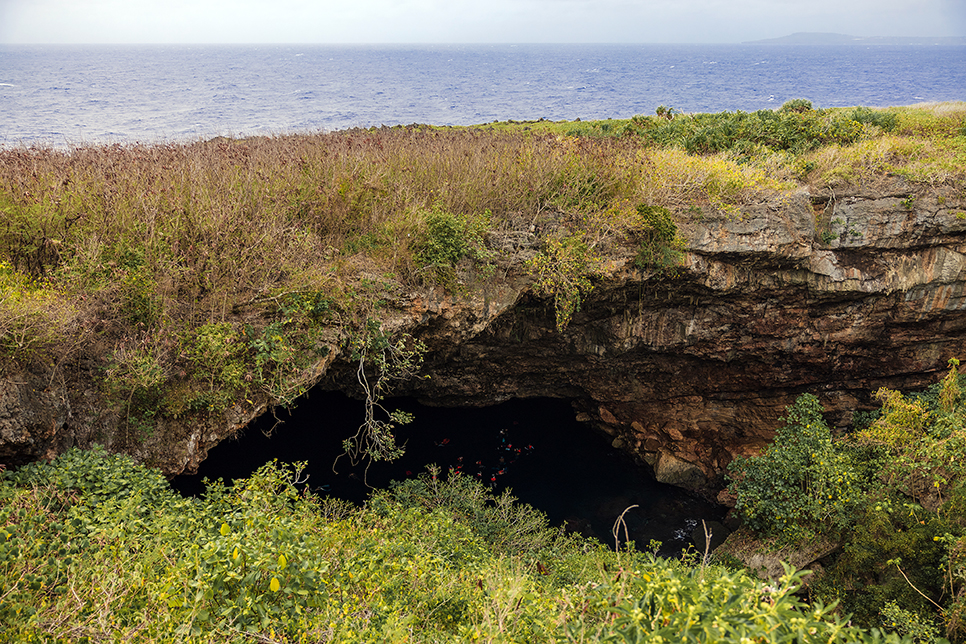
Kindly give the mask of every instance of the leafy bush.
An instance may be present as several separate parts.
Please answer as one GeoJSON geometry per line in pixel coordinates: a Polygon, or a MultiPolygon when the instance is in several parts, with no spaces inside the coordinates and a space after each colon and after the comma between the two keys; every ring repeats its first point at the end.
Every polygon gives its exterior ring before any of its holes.
{"type": "Polygon", "coordinates": [[[637,209],[643,228],[641,235],[642,239],[641,246],[635,259],[635,265],[641,270],[673,274],[684,258],[685,242],[678,236],[678,229],[668,209],[641,204],[637,209]]]}
{"type": "Polygon", "coordinates": [[[119,253],[118,262],[112,262],[118,275],[120,301],[118,303],[118,312],[127,323],[138,328],[150,327],[157,322],[161,314],[160,305],[156,297],[156,289],[155,276],[145,264],[144,248],[126,248],[119,253]]]}
{"type": "Polygon", "coordinates": [[[423,239],[417,244],[415,258],[420,265],[431,268],[440,267],[452,267],[468,254],[470,247],[467,238],[467,223],[464,218],[436,207],[426,214],[425,219],[426,230],[423,239]]]}
{"type": "Polygon", "coordinates": [[[934,620],[917,614],[902,608],[893,601],[888,601],[881,611],[883,625],[889,629],[908,636],[917,644],[931,644],[939,639],[940,631],[934,620]]]}
{"type": "Polygon", "coordinates": [[[812,103],[808,99],[792,99],[786,102],[779,108],[778,112],[787,112],[802,113],[810,111],[813,109],[812,103]]]}
{"type": "Polygon", "coordinates": [[[561,238],[548,239],[540,253],[526,263],[535,281],[535,287],[538,292],[553,297],[557,330],[563,330],[568,326],[575,313],[579,311],[583,298],[594,288],[591,280],[593,255],[581,235],[576,234],[561,238]]]}
{"type": "Polygon", "coordinates": [[[964,489],[966,471],[966,427],[966,399],[958,370],[958,360],[952,359],[948,372],[941,381],[923,392],[906,396],[896,391],[880,390],[878,395],[883,404],[878,418],[857,435],[863,440],[888,447],[891,451],[891,457],[883,463],[882,478],[890,487],[921,503],[934,506],[964,489]]]}
{"type": "Polygon", "coordinates": [[[49,463],[37,462],[30,463],[7,475],[7,480],[15,486],[39,489],[52,494],[58,501],[55,507],[66,508],[85,505],[95,507],[103,503],[115,502],[135,497],[149,505],[167,500],[170,494],[170,486],[160,472],[141,466],[130,457],[122,454],[109,454],[99,445],[89,450],[70,449],[49,463]]]}
{"type": "Polygon", "coordinates": [[[713,566],[696,567],[631,551],[612,552],[593,542],[550,531],[538,511],[489,494],[476,481],[457,476],[444,480],[427,475],[375,495],[364,508],[339,506],[300,490],[301,468],[270,463],[230,487],[210,482],[204,499],[178,498],[158,473],[99,449],[88,452],[73,449],[49,463],[37,463],[0,477],[0,640],[14,642],[187,642],[534,641],[680,641],[833,642],[900,641],[850,627],[824,607],[802,605],[793,595],[801,577],[790,572],[779,585],[766,585],[744,574],[713,566]]]}
{"type": "Polygon", "coordinates": [[[796,573],[786,566],[786,573],[777,584],[763,586],[744,572],[730,572],[723,569],[683,569],[668,566],[633,571],[628,577],[599,590],[610,617],[604,625],[589,632],[584,622],[567,625],[569,640],[584,642],[726,642],[736,644],[750,642],[907,642],[895,634],[886,634],[876,630],[868,632],[850,625],[845,617],[835,615],[834,606],[806,606],[794,595],[801,583],[802,573],[796,573]]]}
{"type": "Polygon", "coordinates": [[[556,531],[551,529],[544,515],[530,506],[517,503],[515,498],[507,491],[495,496],[473,478],[451,470],[444,481],[437,467],[430,466],[427,472],[415,478],[393,483],[387,492],[376,493],[370,502],[373,507],[378,507],[389,499],[400,505],[430,511],[445,511],[457,521],[467,526],[486,543],[494,554],[519,556],[535,554],[550,544],[556,531]]]}
{"type": "Polygon", "coordinates": [[[863,498],[863,485],[847,452],[838,448],[832,441],[830,430],[822,416],[823,408],[815,395],[803,394],[787,410],[787,414],[772,443],[761,456],[748,458],[737,457],[728,468],[732,481],[730,489],[737,497],[736,508],[748,526],[763,535],[778,536],[790,541],[801,538],[811,531],[820,532],[845,529],[850,523],[855,509],[863,498]]]}
{"type": "Polygon", "coordinates": [[[0,225],[0,258],[9,258],[15,270],[28,274],[35,278],[43,277],[62,262],[63,239],[70,235],[71,228],[81,219],[81,215],[67,214],[57,203],[31,201],[29,193],[15,196],[0,193],[0,214],[2,218],[0,225]]]}
{"type": "Polygon", "coordinates": [[[907,399],[899,392],[882,388],[876,393],[876,397],[882,404],[878,417],[858,435],[863,438],[883,444],[893,451],[901,451],[912,442],[921,438],[929,421],[930,414],[923,400],[907,399]]]}
{"type": "Polygon", "coordinates": [[[419,272],[426,275],[450,288],[454,288],[456,284],[455,269],[458,263],[466,257],[470,257],[484,265],[488,263],[490,255],[483,242],[483,234],[490,224],[491,213],[487,211],[478,217],[468,217],[452,213],[437,206],[423,215],[424,228],[414,246],[414,256],[419,272]]]}
{"type": "Polygon", "coordinates": [[[865,125],[869,125],[877,127],[886,132],[893,132],[898,126],[898,117],[896,113],[892,111],[882,110],[875,110],[868,107],[856,107],[847,112],[849,119],[865,125]]]}

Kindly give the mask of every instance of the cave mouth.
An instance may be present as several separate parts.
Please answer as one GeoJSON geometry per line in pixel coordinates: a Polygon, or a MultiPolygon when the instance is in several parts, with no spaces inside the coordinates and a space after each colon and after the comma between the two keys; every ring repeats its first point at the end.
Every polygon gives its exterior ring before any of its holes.
{"type": "MultiPolygon", "coordinates": [[[[386,400],[384,407],[413,413],[413,422],[397,430],[397,441],[406,445],[405,454],[397,461],[372,463],[365,478],[373,488],[386,488],[392,481],[418,476],[432,463],[446,472],[453,468],[477,479],[498,493],[509,488],[513,496],[545,513],[552,525],[563,525],[613,546],[613,523],[629,505],[638,505],[624,517],[630,536],[643,550],[653,539],[663,543],[660,555],[675,556],[691,542],[691,534],[703,519],[721,521],[726,509],[679,488],[656,482],[650,469],[611,446],[610,439],[575,420],[574,410],[566,400],[548,398],[514,399],[498,405],[480,408],[431,407],[409,397],[386,400]]],[[[342,441],[354,433],[364,416],[364,404],[339,392],[317,390],[302,398],[294,409],[258,419],[234,439],[226,440],[211,450],[195,475],[180,475],[171,482],[180,493],[193,496],[204,492],[202,478],[232,480],[246,477],[272,458],[283,462],[308,461],[309,487],[328,495],[362,504],[371,490],[363,483],[364,466],[350,467],[347,458],[339,459],[336,475],[331,465],[342,452],[342,441]]]]}

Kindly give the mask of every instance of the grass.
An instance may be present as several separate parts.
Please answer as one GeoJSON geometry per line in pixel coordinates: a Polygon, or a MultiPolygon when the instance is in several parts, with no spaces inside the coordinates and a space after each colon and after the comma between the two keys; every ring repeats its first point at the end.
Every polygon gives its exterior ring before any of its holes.
{"type": "Polygon", "coordinates": [[[593,275],[608,252],[650,235],[637,206],[663,207],[683,226],[697,213],[716,211],[740,218],[743,206],[809,186],[868,181],[883,174],[899,175],[918,185],[964,185],[966,104],[957,103],[877,110],[856,108],[700,115],[672,115],[589,122],[507,122],[467,128],[416,126],[177,144],[90,146],[63,150],[17,147],[0,149],[0,355],[7,370],[35,361],[62,364],[84,353],[106,360],[106,387],[120,415],[148,428],[152,417],[219,412],[235,401],[256,396],[269,403],[289,401],[313,381],[313,362],[383,315],[402,293],[431,285],[455,292],[496,276],[494,265],[515,261],[486,247],[488,232],[538,231],[547,253],[566,236],[588,251],[578,280],[593,275]],[[210,325],[228,325],[233,343],[213,380],[209,366],[193,358],[210,325]]]}

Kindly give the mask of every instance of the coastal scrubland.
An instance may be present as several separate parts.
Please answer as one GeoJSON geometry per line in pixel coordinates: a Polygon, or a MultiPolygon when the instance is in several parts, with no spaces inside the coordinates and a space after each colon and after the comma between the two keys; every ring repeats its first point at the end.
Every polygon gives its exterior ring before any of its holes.
{"type": "MultiPolygon", "coordinates": [[[[491,234],[524,231],[539,236],[539,251],[522,268],[536,291],[553,300],[558,328],[568,324],[614,247],[633,249],[637,269],[656,278],[674,271],[686,247],[682,232],[709,209],[740,219],[742,207],[808,187],[826,189],[898,176],[915,189],[966,185],[966,103],[886,108],[821,109],[794,100],[776,111],[687,115],[662,107],[656,115],[597,122],[502,122],[466,128],[414,126],[193,143],[0,149],[0,369],[57,372],[84,364],[124,430],[114,446],[136,445],[170,418],[211,418],[238,404],[289,405],[316,379],[315,364],[334,347],[395,360],[382,371],[417,367],[419,345],[385,332],[380,323],[409,290],[431,287],[456,295],[508,277],[502,250],[489,243],[491,234]]],[[[766,583],[734,561],[693,552],[682,561],[657,560],[646,545],[614,548],[550,530],[540,514],[455,475],[435,472],[375,494],[362,509],[315,497],[298,484],[298,466],[272,464],[230,488],[213,483],[203,500],[177,498],[159,474],[120,455],[70,451],[54,461],[4,473],[0,486],[0,635],[18,641],[753,641],[900,641],[873,628],[896,630],[917,641],[962,637],[963,526],[961,477],[962,396],[955,371],[923,397],[884,391],[879,415],[865,419],[850,440],[833,439],[808,397],[789,410],[785,431],[760,459],[735,462],[733,488],[751,540],[770,539],[776,548],[811,539],[838,539],[844,553],[806,595],[795,595],[801,574],[766,583]],[[776,498],[765,483],[787,473],[788,490],[776,498]]],[[[361,447],[391,455],[392,444],[375,442],[361,447]]]]}
{"type": "Polygon", "coordinates": [[[539,230],[544,243],[540,257],[528,265],[542,291],[556,300],[559,325],[565,325],[610,247],[617,244],[638,248],[641,269],[658,271],[673,265],[683,244],[677,231],[709,208],[740,217],[741,206],[808,186],[866,181],[890,174],[923,186],[962,181],[966,165],[965,106],[957,103],[879,110],[864,108],[817,110],[805,101],[791,101],[778,111],[684,115],[662,107],[658,115],[616,121],[501,123],[469,128],[401,127],[235,140],[223,138],[186,144],[112,145],[65,149],[12,147],[0,152],[0,356],[7,365],[38,361],[56,366],[86,352],[111,356],[102,383],[136,435],[150,430],[156,417],[219,412],[243,398],[282,405],[296,398],[312,380],[312,357],[367,330],[408,287],[434,284],[453,292],[497,276],[500,253],[486,245],[490,231],[539,230]]]}

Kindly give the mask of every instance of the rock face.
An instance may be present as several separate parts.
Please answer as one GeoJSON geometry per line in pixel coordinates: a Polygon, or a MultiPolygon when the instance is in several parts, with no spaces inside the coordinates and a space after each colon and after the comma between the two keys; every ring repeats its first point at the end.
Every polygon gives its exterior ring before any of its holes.
{"type": "MultiPolygon", "coordinates": [[[[785,407],[806,390],[820,396],[834,425],[848,425],[851,410],[871,407],[871,394],[880,386],[909,389],[935,383],[951,357],[966,357],[966,196],[940,188],[917,194],[908,186],[896,184],[872,192],[800,193],[745,209],[741,218],[706,212],[690,225],[685,265],[672,277],[643,274],[633,266],[634,248],[608,248],[608,266],[565,331],[556,331],[552,302],[533,294],[521,262],[536,251],[536,236],[524,232],[491,238],[490,244],[507,252],[500,278],[457,297],[429,291],[411,294],[397,309],[387,326],[421,337],[430,349],[424,372],[431,378],[410,380],[399,393],[412,393],[428,404],[484,406],[517,397],[551,396],[571,399],[579,418],[613,437],[614,444],[652,465],[659,480],[692,489],[716,492],[728,463],[737,455],[756,452],[771,438],[785,407]]],[[[72,444],[112,441],[111,422],[96,412],[97,402],[85,398],[83,383],[64,383],[58,388],[41,385],[41,378],[12,376],[0,384],[0,462],[13,463],[46,456],[72,444]]],[[[233,409],[227,417],[199,425],[164,426],[165,442],[151,438],[136,449],[138,456],[171,474],[195,469],[211,447],[266,408],[261,403],[233,409]]],[[[334,350],[319,367],[322,387],[353,387],[351,371],[334,350]]]]}
{"type": "Polygon", "coordinates": [[[707,215],[691,229],[686,267],[674,278],[653,279],[634,270],[629,259],[602,279],[564,333],[555,332],[552,308],[526,291],[500,314],[488,316],[480,331],[457,338],[438,326],[438,321],[421,318],[416,327],[435,349],[427,380],[414,383],[410,390],[432,404],[488,405],[517,396],[554,396],[571,398],[581,419],[613,436],[615,443],[654,466],[657,479],[683,487],[713,491],[733,456],[758,451],[772,436],[785,407],[806,391],[819,395],[837,426],[848,425],[852,409],[871,408],[871,395],[878,387],[915,388],[934,383],[950,358],[966,355],[966,215],[962,198],[937,192],[917,196],[897,185],[892,193],[821,195],[800,192],[779,203],[766,203],[747,210],[741,219],[707,215]]]}
{"type": "Polygon", "coordinates": [[[63,430],[70,413],[70,409],[65,390],[58,388],[49,388],[44,378],[35,374],[20,373],[0,381],[0,464],[14,463],[26,456],[33,459],[55,456],[58,450],[58,437],[63,434],[63,430]]]}

